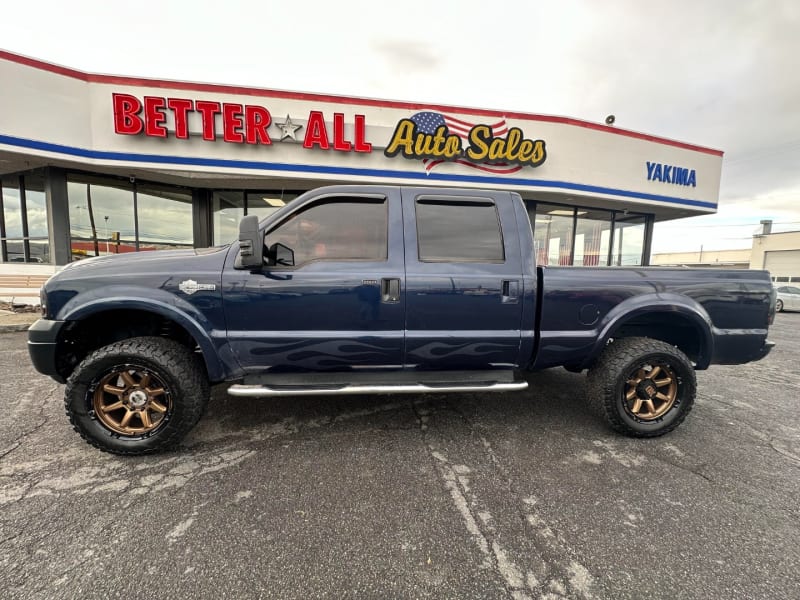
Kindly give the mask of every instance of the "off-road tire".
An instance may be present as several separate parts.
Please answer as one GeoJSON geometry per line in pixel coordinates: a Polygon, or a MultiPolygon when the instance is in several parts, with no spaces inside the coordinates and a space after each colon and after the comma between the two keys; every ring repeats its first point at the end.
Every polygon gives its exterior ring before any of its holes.
{"type": "Polygon", "coordinates": [[[200,358],[184,346],[170,339],[157,337],[137,337],[110,344],[91,353],[78,365],[68,379],[65,390],[65,410],[71,424],[86,442],[103,451],[121,455],[141,455],[163,450],[178,443],[197,423],[205,410],[210,394],[208,380],[200,358]],[[140,435],[123,435],[112,429],[97,416],[93,403],[97,387],[113,373],[121,373],[129,368],[152,374],[153,380],[158,381],[168,400],[160,400],[159,409],[167,408],[155,428],[140,435]]]}
{"type": "Polygon", "coordinates": [[[590,406],[614,431],[630,437],[656,437],[674,430],[687,416],[693,407],[696,391],[696,375],[693,365],[686,355],[676,347],[662,341],[641,337],[617,339],[607,346],[594,366],[589,370],[586,382],[587,399],[590,406]],[[674,373],[677,386],[672,403],[665,413],[656,418],[640,419],[632,412],[630,404],[626,399],[626,391],[631,389],[630,382],[642,368],[650,365],[660,365],[674,373]]]}

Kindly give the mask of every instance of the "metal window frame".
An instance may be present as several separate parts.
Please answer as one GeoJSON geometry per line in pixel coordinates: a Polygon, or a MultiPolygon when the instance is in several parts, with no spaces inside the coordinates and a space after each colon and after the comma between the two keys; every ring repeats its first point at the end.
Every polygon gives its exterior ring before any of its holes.
{"type": "Polygon", "coordinates": [[[2,177],[0,177],[0,259],[3,263],[8,262],[8,250],[6,238],[6,227],[4,209],[2,177]]]}
{"type": "MultiPolygon", "coordinates": [[[[529,208],[532,204],[534,217],[538,212],[539,205],[546,205],[562,207],[566,210],[573,210],[569,266],[574,266],[574,258],[576,238],[577,222],[578,217],[577,212],[582,209],[594,211],[603,211],[611,213],[609,244],[606,266],[620,266],[620,256],[614,256],[613,249],[617,231],[618,215],[624,215],[630,218],[643,218],[645,229],[640,266],[648,266],[652,243],[655,215],[636,211],[592,207],[581,205],[562,204],[548,200],[523,199],[530,218],[529,208]]],[[[535,237],[535,217],[531,222],[531,232],[535,237]]],[[[618,239],[622,240],[622,231],[620,230],[618,239]]]]}

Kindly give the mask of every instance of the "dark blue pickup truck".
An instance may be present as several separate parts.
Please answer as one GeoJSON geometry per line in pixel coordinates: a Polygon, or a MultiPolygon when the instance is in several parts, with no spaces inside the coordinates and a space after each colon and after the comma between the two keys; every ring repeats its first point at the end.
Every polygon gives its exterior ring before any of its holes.
{"type": "Polygon", "coordinates": [[[615,431],[635,437],[661,436],[680,424],[692,408],[696,387],[695,371],[713,364],[737,364],[760,359],[772,349],[766,333],[775,313],[775,297],[767,272],[645,268],[543,268],[536,265],[531,223],[520,195],[505,191],[369,186],[336,186],[312,190],[259,223],[254,215],[242,219],[239,241],[225,247],[100,257],[71,264],[52,277],[41,290],[44,316],[29,329],[29,352],[36,369],[65,384],[66,411],[76,431],[97,448],[121,454],[143,454],[174,444],[198,422],[208,401],[210,384],[230,381],[229,394],[258,397],[293,395],[517,391],[528,386],[520,373],[559,366],[575,371],[588,369],[587,400],[615,431]]]}

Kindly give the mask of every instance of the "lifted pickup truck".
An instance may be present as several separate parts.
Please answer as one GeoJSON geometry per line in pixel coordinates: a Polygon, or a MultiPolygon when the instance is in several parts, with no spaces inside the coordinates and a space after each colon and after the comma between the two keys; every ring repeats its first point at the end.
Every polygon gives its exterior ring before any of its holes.
{"type": "Polygon", "coordinates": [[[36,369],[65,384],[66,413],[78,434],[101,450],[130,455],[152,452],[178,442],[200,419],[209,397],[209,385],[229,381],[231,395],[263,397],[292,395],[520,391],[528,385],[519,373],[559,366],[578,372],[588,368],[587,400],[615,431],[631,436],[654,437],[677,428],[691,410],[696,390],[695,371],[713,364],[738,364],[763,358],[773,346],[766,337],[776,306],[768,272],[643,268],[537,268],[531,224],[520,195],[504,191],[373,186],[336,186],[312,190],[260,222],[252,215],[241,220],[239,242],[213,249],[152,252],[90,259],[70,264],[46,282],[41,292],[44,317],[29,329],[29,352],[36,369]]]}

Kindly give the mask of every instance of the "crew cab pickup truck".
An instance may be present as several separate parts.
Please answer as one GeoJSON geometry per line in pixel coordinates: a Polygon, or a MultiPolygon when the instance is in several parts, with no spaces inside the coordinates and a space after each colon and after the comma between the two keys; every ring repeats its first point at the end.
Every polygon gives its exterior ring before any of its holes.
{"type": "Polygon", "coordinates": [[[521,391],[528,385],[522,373],[560,366],[576,372],[588,369],[587,400],[612,429],[629,436],[652,437],[674,430],[690,412],[696,393],[695,371],[717,364],[738,364],[763,358],[773,346],[766,338],[775,310],[775,295],[767,272],[649,268],[537,268],[531,223],[520,195],[505,191],[374,186],[335,186],[312,190],[263,220],[247,215],[240,224],[239,242],[211,249],[166,251],[99,257],[72,263],[49,279],[41,290],[43,317],[29,329],[29,353],[37,370],[65,384],[65,407],[73,427],[86,441],[102,450],[131,455],[156,451],[178,442],[199,420],[208,401],[210,384],[228,382],[231,395],[258,397],[296,395],[521,391]]]}

